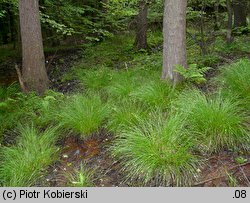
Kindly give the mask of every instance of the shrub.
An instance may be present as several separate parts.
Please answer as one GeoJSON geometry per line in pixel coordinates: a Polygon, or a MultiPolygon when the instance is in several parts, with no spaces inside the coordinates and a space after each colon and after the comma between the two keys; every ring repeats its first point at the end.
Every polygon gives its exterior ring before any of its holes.
{"type": "Polygon", "coordinates": [[[91,134],[98,130],[103,122],[107,116],[108,112],[107,106],[106,105],[102,103],[100,96],[96,95],[90,95],[86,96],[78,94],[73,96],[66,101],[62,105],[62,107],[57,115],[57,118],[59,122],[62,127],[70,129],[77,133],[81,134],[82,138],[91,134]]]}
{"type": "Polygon", "coordinates": [[[1,154],[0,175],[0,179],[1,185],[5,186],[20,187],[25,187],[34,186],[35,184],[42,175],[44,175],[46,167],[52,163],[55,160],[56,156],[57,149],[54,145],[57,138],[56,129],[54,128],[49,128],[43,132],[39,132],[34,126],[27,126],[23,127],[19,127],[20,137],[17,143],[17,146],[7,147],[3,147],[1,150],[1,154]]]}
{"type": "Polygon", "coordinates": [[[200,150],[204,152],[210,153],[217,152],[224,149],[232,149],[236,147],[243,149],[247,149],[249,146],[249,132],[244,124],[248,118],[242,113],[242,110],[238,103],[234,102],[228,98],[224,99],[219,95],[212,98],[206,96],[197,90],[191,90],[193,91],[188,91],[182,94],[177,102],[177,107],[179,112],[183,114],[183,117],[186,117],[186,121],[188,128],[192,133],[194,141],[196,139],[200,150]]]}
{"type": "Polygon", "coordinates": [[[126,174],[127,179],[135,179],[142,182],[143,185],[151,184],[159,186],[166,186],[175,185],[177,186],[190,185],[197,175],[197,168],[199,164],[198,158],[190,153],[190,149],[192,145],[192,140],[189,140],[185,130],[183,121],[179,115],[165,120],[157,111],[155,115],[151,115],[151,118],[147,120],[141,120],[139,125],[133,126],[120,133],[111,148],[113,155],[118,158],[126,174]]]}

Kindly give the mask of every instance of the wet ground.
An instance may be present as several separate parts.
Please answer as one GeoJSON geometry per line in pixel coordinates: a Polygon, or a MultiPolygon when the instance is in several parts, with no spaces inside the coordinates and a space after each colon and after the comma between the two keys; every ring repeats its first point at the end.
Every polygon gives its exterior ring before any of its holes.
{"type": "Polygon", "coordinates": [[[225,187],[229,186],[234,187],[232,186],[250,187],[250,161],[249,156],[245,155],[240,155],[236,153],[225,151],[210,157],[209,156],[201,173],[200,181],[193,186],[212,187],[225,187]],[[235,160],[240,157],[245,158],[244,163],[239,163],[235,160]]]}
{"type": "MultiPolygon", "coordinates": [[[[113,138],[114,137],[103,129],[99,134],[92,135],[92,137],[86,140],[81,140],[76,136],[70,136],[64,139],[60,144],[61,151],[59,160],[54,165],[49,168],[49,175],[45,177],[48,186],[57,187],[68,185],[67,179],[65,174],[73,172],[77,168],[83,163],[89,171],[94,171],[94,185],[98,187],[127,187],[136,185],[139,183],[125,182],[120,168],[119,163],[115,162],[108,150],[113,138]]],[[[203,169],[200,172],[200,176],[197,182],[192,186],[197,187],[224,187],[233,186],[250,187],[250,161],[249,156],[241,155],[245,159],[244,162],[239,164],[236,160],[240,155],[236,153],[225,151],[218,154],[206,158],[203,169]]]]}
{"type": "Polygon", "coordinates": [[[61,144],[61,149],[60,158],[54,165],[49,168],[49,175],[45,178],[49,186],[63,186],[67,185],[67,178],[64,174],[71,173],[82,164],[84,164],[88,170],[94,173],[94,186],[102,187],[129,186],[123,183],[123,179],[119,169],[119,165],[114,161],[112,157],[108,151],[108,148],[113,138],[112,135],[103,130],[98,134],[94,135],[90,138],[86,140],[81,140],[76,136],[70,136],[66,138],[61,144]]]}

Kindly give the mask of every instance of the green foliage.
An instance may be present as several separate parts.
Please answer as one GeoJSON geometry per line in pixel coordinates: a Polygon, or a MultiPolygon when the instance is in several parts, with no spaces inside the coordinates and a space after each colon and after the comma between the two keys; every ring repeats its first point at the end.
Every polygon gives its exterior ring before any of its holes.
{"type": "Polygon", "coordinates": [[[3,45],[5,46],[0,46],[0,63],[4,62],[11,58],[13,58],[17,56],[19,56],[21,55],[9,45],[3,45]]]}
{"type": "Polygon", "coordinates": [[[70,129],[77,133],[80,133],[80,136],[83,138],[90,135],[95,132],[100,128],[108,114],[108,110],[106,105],[102,103],[100,96],[95,94],[96,95],[88,95],[88,96],[77,94],[79,95],[74,95],[64,102],[57,115],[57,119],[60,125],[65,128],[70,129]]]}
{"type": "Polygon", "coordinates": [[[78,68],[92,69],[96,69],[100,67],[108,67],[112,68],[117,69],[125,68],[125,62],[129,61],[131,57],[133,46],[133,36],[130,34],[125,34],[121,35],[115,36],[110,39],[108,39],[97,45],[95,47],[91,46],[87,48],[84,52],[84,61],[78,68]]]}
{"type": "Polygon", "coordinates": [[[183,66],[177,65],[175,69],[175,71],[182,75],[188,83],[189,82],[197,84],[200,84],[206,82],[204,75],[207,71],[211,69],[212,68],[207,67],[199,68],[197,64],[190,64],[188,68],[184,68],[183,66]]]}
{"type": "Polygon", "coordinates": [[[6,99],[0,103],[0,120],[1,124],[0,131],[0,135],[6,130],[16,126],[16,124],[20,119],[22,123],[33,122],[37,125],[41,126],[45,126],[52,122],[54,118],[53,111],[61,100],[62,99],[62,95],[58,93],[51,91],[46,92],[44,96],[42,97],[37,96],[34,92],[27,95],[22,93],[18,92],[15,86],[11,86],[7,88],[0,88],[0,92],[1,96],[6,99]]]}
{"type": "Polygon", "coordinates": [[[237,36],[239,37],[234,37],[234,41],[231,43],[226,43],[226,41],[222,38],[218,37],[214,43],[214,47],[215,47],[214,51],[225,54],[233,55],[244,54],[244,53],[249,54],[250,47],[249,38],[247,37],[243,37],[237,36]]]}
{"type": "Polygon", "coordinates": [[[216,78],[218,84],[222,87],[222,91],[223,95],[231,97],[239,98],[244,105],[246,109],[250,110],[250,60],[246,59],[243,59],[229,66],[225,66],[221,71],[221,74],[216,78]]]}
{"type": "Polygon", "coordinates": [[[85,166],[82,164],[81,163],[79,170],[76,169],[72,172],[67,172],[65,175],[68,181],[68,186],[71,187],[89,187],[93,186],[93,173],[89,172],[91,171],[86,170],[86,166],[85,166]]]}
{"type": "Polygon", "coordinates": [[[243,112],[241,108],[238,103],[234,102],[228,98],[223,100],[219,95],[212,98],[206,96],[197,90],[193,90],[191,91],[187,91],[182,94],[177,102],[177,112],[180,112],[186,119],[188,129],[192,132],[192,136],[194,140],[197,140],[197,144],[200,151],[208,153],[218,152],[224,149],[232,149],[237,148],[247,150],[249,147],[250,140],[249,131],[246,126],[247,116],[243,112]]]}
{"type": "Polygon", "coordinates": [[[145,120],[141,120],[139,125],[133,126],[123,131],[119,135],[111,148],[114,155],[119,159],[121,164],[127,175],[127,179],[136,179],[144,185],[151,184],[155,185],[167,186],[174,185],[179,186],[190,185],[196,176],[199,163],[198,158],[190,153],[190,149],[193,144],[189,137],[187,132],[185,129],[183,120],[179,114],[166,120],[157,111],[155,115],[151,115],[150,119],[145,120]]]}
{"type": "Polygon", "coordinates": [[[145,84],[140,87],[132,92],[131,95],[132,98],[142,103],[142,104],[146,104],[148,107],[165,109],[169,107],[176,93],[175,90],[169,83],[162,81],[158,80],[160,81],[153,81],[145,84]]]}
{"type": "Polygon", "coordinates": [[[108,130],[112,132],[117,133],[134,125],[138,124],[139,120],[146,117],[147,111],[144,107],[132,101],[124,100],[126,101],[119,102],[116,100],[114,100],[111,106],[113,106],[111,115],[110,115],[107,126],[108,130]]]}
{"type": "Polygon", "coordinates": [[[92,41],[99,41],[103,39],[112,35],[108,30],[108,26],[112,26],[112,21],[110,22],[105,18],[102,12],[99,8],[100,4],[99,3],[87,2],[89,3],[84,2],[63,0],[59,2],[54,0],[46,0],[41,7],[41,21],[45,30],[54,31],[52,38],[61,38],[66,35],[75,35],[75,36],[79,35],[84,36],[85,40],[92,41]],[[61,12],[55,12],[56,10],[61,12]]]}
{"type": "Polygon", "coordinates": [[[97,70],[90,70],[82,69],[78,69],[76,73],[77,74],[77,78],[82,82],[83,87],[85,87],[91,90],[99,90],[104,88],[109,85],[110,81],[112,77],[112,71],[109,69],[105,68],[101,68],[97,70]]]}
{"type": "Polygon", "coordinates": [[[226,172],[227,174],[228,181],[229,187],[238,187],[238,183],[237,179],[233,176],[234,175],[228,172],[226,172]]]}
{"type": "Polygon", "coordinates": [[[20,136],[17,143],[17,146],[9,147],[2,147],[1,150],[0,178],[0,182],[2,186],[17,187],[25,187],[34,186],[39,179],[45,174],[46,167],[55,161],[57,150],[54,146],[55,142],[58,137],[55,128],[49,128],[43,132],[39,132],[34,126],[20,126],[19,129],[20,136]]]}
{"type": "Polygon", "coordinates": [[[121,71],[117,72],[113,75],[112,80],[109,86],[106,87],[106,89],[110,97],[115,99],[122,100],[127,100],[130,96],[132,92],[140,83],[137,79],[136,81],[136,75],[133,75],[133,72],[129,71],[121,71]]]}
{"type": "Polygon", "coordinates": [[[0,86],[0,102],[4,102],[7,99],[14,96],[15,94],[19,92],[19,90],[18,86],[14,83],[12,85],[8,86],[0,86]]]}
{"type": "Polygon", "coordinates": [[[246,158],[242,157],[236,157],[235,160],[237,164],[243,164],[247,162],[248,160],[246,158]]]}

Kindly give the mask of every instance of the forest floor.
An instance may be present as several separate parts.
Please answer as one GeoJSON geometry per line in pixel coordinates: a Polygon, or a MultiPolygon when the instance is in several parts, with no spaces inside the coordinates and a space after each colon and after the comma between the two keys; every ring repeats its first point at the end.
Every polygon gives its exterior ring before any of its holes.
{"type": "MultiPolygon", "coordinates": [[[[61,148],[60,152],[59,159],[47,169],[48,173],[37,185],[40,186],[64,186],[67,184],[67,180],[64,175],[65,172],[74,171],[83,162],[86,164],[87,168],[94,171],[94,186],[105,187],[120,187],[135,186],[137,185],[136,181],[128,181],[124,182],[124,178],[120,166],[109,154],[108,149],[113,139],[113,135],[104,129],[103,129],[84,140],[80,139],[77,135],[70,133],[61,141],[56,144],[61,148]]],[[[209,187],[242,186],[250,186],[250,154],[241,154],[230,151],[224,151],[217,154],[205,157],[202,169],[200,172],[200,176],[193,186],[209,187]],[[247,160],[244,163],[240,163],[235,160],[240,156],[247,160]]],[[[65,94],[70,94],[73,92],[78,92],[81,88],[77,79],[64,80],[62,79],[81,59],[82,51],[78,49],[69,49],[71,50],[62,51],[51,54],[46,54],[46,65],[49,75],[51,83],[51,88],[65,94]]],[[[20,64],[21,59],[17,58],[18,59],[10,59],[0,64],[0,84],[6,84],[8,85],[18,80],[14,67],[16,63],[20,64]]],[[[239,58],[246,57],[250,57],[247,53],[246,55],[226,55],[221,56],[221,60],[219,66],[224,63],[232,62],[239,58]]],[[[218,70],[214,69],[206,75],[208,79],[216,75],[217,71],[218,70]]],[[[201,88],[206,92],[209,86],[205,86],[201,88]]]]}

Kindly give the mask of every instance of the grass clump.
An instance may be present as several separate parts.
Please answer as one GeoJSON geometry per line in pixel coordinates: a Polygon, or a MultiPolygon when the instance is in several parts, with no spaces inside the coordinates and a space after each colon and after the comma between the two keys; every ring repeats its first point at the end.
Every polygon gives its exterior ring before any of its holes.
{"type": "Polygon", "coordinates": [[[175,90],[171,85],[166,82],[160,81],[153,81],[151,82],[143,85],[136,90],[131,94],[132,98],[148,106],[153,108],[157,108],[166,109],[170,104],[175,95],[176,91],[175,90]]]}
{"type": "Polygon", "coordinates": [[[9,98],[14,96],[15,94],[19,92],[19,89],[17,84],[14,83],[9,86],[1,86],[0,84],[0,103],[9,98]]]}
{"type": "Polygon", "coordinates": [[[119,135],[111,148],[112,152],[120,161],[127,175],[127,179],[136,179],[144,185],[151,184],[149,185],[167,186],[174,185],[179,186],[190,185],[195,178],[199,162],[196,156],[192,155],[190,151],[192,144],[191,140],[189,140],[185,130],[183,121],[180,116],[171,117],[166,121],[158,112],[154,115],[151,115],[151,118],[146,120],[141,120],[140,124],[126,129],[119,135]]]}
{"type": "Polygon", "coordinates": [[[76,71],[77,77],[82,83],[83,86],[89,89],[94,90],[100,90],[107,86],[109,84],[112,77],[112,70],[109,70],[111,69],[101,67],[101,68],[97,70],[93,70],[79,69],[76,71]]]}
{"type": "Polygon", "coordinates": [[[108,111],[107,107],[102,101],[99,95],[94,95],[96,94],[86,96],[78,94],[73,96],[63,103],[61,108],[59,114],[58,112],[57,118],[59,122],[62,127],[70,129],[77,133],[80,133],[82,138],[83,138],[93,133],[98,130],[107,116],[108,115],[108,111]]]}
{"type": "Polygon", "coordinates": [[[136,82],[135,76],[130,72],[128,72],[120,71],[113,75],[113,78],[110,85],[106,88],[107,91],[109,96],[114,99],[123,100],[125,99],[126,100],[130,97],[132,92],[138,85],[136,82]]]}
{"type": "Polygon", "coordinates": [[[237,147],[245,150],[249,147],[249,143],[250,139],[248,130],[245,124],[247,118],[242,112],[242,110],[238,103],[234,102],[228,98],[224,99],[219,95],[212,98],[208,98],[202,93],[197,90],[191,90],[193,91],[188,91],[182,94],[177,103],[178,111],[186,118],[186,122],[189,129],[192,133],[194,141],[196,139],[200,151],[208,153],[219,152],[220,150],[227,149],[233,149],[237,147]]]}
{"type": "Polygon", "coordinates": [[[228,95],[238,96],[240,100],[242,100],[248,110],[250,110],[250,60],[246,59],[243,59],[229,66],[222,69],[221,72],[220,76],[218,76],[217,80],[222,87],[222,93],[227,96],[228,95]]]}
{"type": "Polygon", "coordinates": [[[79,170],[76,169],[72,172],[68,172],[66,175],[67,180],[68,178],[68,186],[71,187],[89,187],[93,186],[93,173],[89,172],[83,164],[81,164],[79,170]]]}
{"type": "Polygon", "coordinates": [[[0,178],[1,185],[4,186],[21,187],[25,187],[34,186],[41,176],[44,175],[46,167],[52,163],[55,160],[56,156],[57,149],[54,145],[57,138],[56,129],[54,128],[49,128],[43,132],[39,132],[34,126],[26,126],[24,127],[19,127],[20,137],[17,142],[17,146],[9,147],[3,147],[1,150],[0,178]]]}
{"type": "Polygon", "coordinates": [[[132,101],[124,100],[124,101],[117,104],[117,101],[113,102],[112,106],[113,106],[111,115],[110,116],[107,126],[108,130],[110,130],[112,132],[119,132],[124,129],[132,126],[137,124],[139,120],[146,117],[147,113],[146,109],[141,105],[138,104],[132,101]]]}

